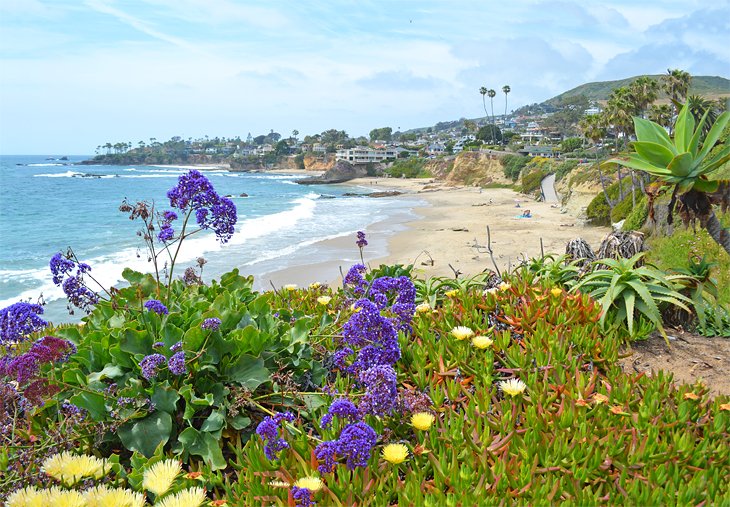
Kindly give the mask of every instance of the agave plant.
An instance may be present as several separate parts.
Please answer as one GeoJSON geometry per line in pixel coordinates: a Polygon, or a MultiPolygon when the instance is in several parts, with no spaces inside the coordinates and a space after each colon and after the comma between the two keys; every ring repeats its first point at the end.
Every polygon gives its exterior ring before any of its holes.
{"type": "Polygon", "coordinates": [[[677,306],[689,312],[690,311],[686,304],[691,304],[691,300],[679,292],[673,282],[684,277],[684,275],[666,275],[661,271],[650,265],[636,266],[645,254],[641,252],[628,259],[600,259],[594,262],[599,268],[588,274],[577,284],[573,287],[573,291],[582,290],[598,301],[603,306],[600,322],[603,326],[609,318],[615,326],[626,322],[629,334],[634,337],[634,322],[637,314],[642,315],[654,324],[669,345],[668,339],[662,323],[660,305],[668,304],[677,306]]]}
{"type": "Polygon", "coordinates": [[[680,281],[681,287],[680,291],[691,299],[697,318],[700,331],[706,335],[723,330],[724,326],[722,321],[723,309],[716,303],[719,296],[717,282],[712,276],[712,269],[719,264],[715,262],[709,262],[704,258],[694,257],[689,259],[688,267],[673,270],[684,277],[680,281]],[[708,322],[708,317],[713,322],[708,322]]]}
{"type": "Polygon", "coordinates": [[[730,182],[710,181],[708,176],[730,160],[730,144],[713,151],[730,119],[730,112],[725,112],[718,117],[704,138],[703,129],[708,117],[709,109],[696,125],[688,103],[686,103],[679,114],[675,125],[674,138],[670,139],[666,130],[656,123],[637,117],[633,118],[637,140],[633,145],[636,153],[630,154],[628,158],[612,158],[604,164],[618,164],[648,173],[672,188],[668,219],[671,225],[673,207],[678,197],[681,204],[681,210],[686,221],[698,219],[713,239],[730,254],[730,232],[723,228],[713,210],[713,204],[721,203],[725,211],[730,200],[730,182]]]}
{"type": "Polygon", "coordinates": [[[544,280],[549,280],[555,284],[562,286],[568,286],[580,276],[580,261],[573,260],[566,254],[559,256],[549,254],[542,257],[537,257],[524,264],[523,269],[536,276],[536,278],[544,280]]]}

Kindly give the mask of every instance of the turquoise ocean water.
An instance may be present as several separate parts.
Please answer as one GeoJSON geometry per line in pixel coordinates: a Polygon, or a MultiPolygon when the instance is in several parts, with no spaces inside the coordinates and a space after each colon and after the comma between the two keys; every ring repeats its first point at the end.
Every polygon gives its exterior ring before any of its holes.
{"type": "MultiPolygon", "coordinates": [[[[79,259],[90,264],[94,277],[107,287],[120,283],[123,267],[152,272],[143,242],[136,234],[141,222],[132,221],[117,209],[125,196],[130,202],[153,199],[158,209],[168,209],[166,193],[188,169],[169,166],[80,166],[73,163],[90,157],[69,157],[69,161],[48,160],[46,156],[0,156],[0,309],[21,299],[35,301],[42,296],[46,303],[46,316],[54,322],[78,320],[68,316],[62,291],[52,283],[48,262],[53,253],[72,247],[79,259]]],[[[345,186],[302,186],[293,182],[300,176],[259,173],[233,173],[223,170],[204,171],[220,195],[231,195],[238,211],[236,232],[228,244],[220,245],[212,234],[205,231],[187,240],[179,258],[176,276],[202,254],[208,261],[204,273],[205,279],[215,278],[235,267],[248,274],[263,278],[265,274],[298,265],[314,256],[319,261],[339,261],[344,265],[358,261],[359,257],[353,234],[377,222],[386,224],[390,216],[405,216],[417,202],[405,199],[342,197],[343,193],[364,190],[345,186]],[[350,253],[325,251],[317,245],[321,240],[353,235],[353,247],[350,253]]],[[[371,258],[387,253],[370,251],[371,258]]]]}

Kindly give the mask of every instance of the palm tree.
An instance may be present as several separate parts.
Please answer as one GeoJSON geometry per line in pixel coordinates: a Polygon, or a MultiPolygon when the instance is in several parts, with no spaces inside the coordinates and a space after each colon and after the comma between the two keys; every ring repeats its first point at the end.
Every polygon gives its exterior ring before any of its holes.
{"type": "Polygon", "coordinates": [[[493,126],[492,131],[492,143],[493,145],[496,139],[495,134],[495,121],[493,104],[493,100],[496,95],[496,91],[492,89],[489,89],[487,93],[490,98],[492,117],[492,122],[493,126]]]}
{"type": "Polygon", "coordinates": [[[640,116],[647,109],[648,105],[652,103],[657,99],[659,88],[657,81],[647,76],[642,76],[635,80],[629,87],[629,91],[640,116]]]}
{"type": "Polygon", "coordinates": [[[488,91],[486,87],[480,87],[479,92],[482,96],[483,100],[483,106],[485,113],[485,114],[487,117],[487,119],[489,115],[486,108],[485,97],[488,91]]]}
{"type": "Polygon", "coordinates": [[[668,69],[667,73],[664,77],[664,88],[672,101],[676,101],[683,102],[688,93],[691,81],[691,76],[688,72],[678,69],[668,69]]]}
{"type": "Polygon", "coordinates": [[[662,104],[660,105],[652,105],[649,111],[648,118],[652,121],[664,127],[669,127],[671,123],[672,117],[672,107],[668,104],[662,104]]]}
{"type": "MultiPolygon", "coordinates": [[[[606,127],[604,123],[604,118],[600,115],[590,115],[583,118],[579,121],[579,127],[584,137],[592,142],[595,145],[606,136],[606,127]]],[[[601,169],[600,164],[597,164],[599,179],[604,195],[605,200],[609,207],[611,214],[616,203],[609,196],[604,178],[601,169]]],[[[596,146],[596,164],[598,161],[598,150],[596,146]]]]}
{"type": "Polygon", "coordinates": [[[718,114],[715,108],[715,104],[710,100],[698,95],[691,95],[687,97],[687,104],[695,122],[699,123],[704,115],[707,114],[707,119],[704,125],[704,129],[703,133],[706,135],[708,133],[711,126],[717,120],[718,114]]]}
{"type": "Polygon", "coordinates": [[[505,95],[505,112],[504,116],[506,120],[507,112],[507,97],[509,92],[510,94],[511,90],[511,89],[509,85],[504,85],[502,88],[502,90],[505,95]]]}
{"type": "Polygon", "coordinates": [[[643,171],[657,178],[662,185],[669,186],[672,192],[666,221],[671,225],[674,206],[678,199],[681,205],[680,212],[684,221],[698,220],[716,242],[730,255],[730,230],[723,228],[713,209],[713,204],[720,204],[725,210],[730,199],[730,181],[709,181],[708,176],[730,160],[730,146],[724,145],[714,150],[730,120],[730,112],[724,112],[717,119],[703,140],[702,133],[707,113],[696,126],[687,102],[680,112],[676,121],[674,140],[670,138],[663,126],[635,116],[634,121],[638,140],[632,144],[636,151],[627,158],[615,158],[605,162],[617,164],[643,171]]]}

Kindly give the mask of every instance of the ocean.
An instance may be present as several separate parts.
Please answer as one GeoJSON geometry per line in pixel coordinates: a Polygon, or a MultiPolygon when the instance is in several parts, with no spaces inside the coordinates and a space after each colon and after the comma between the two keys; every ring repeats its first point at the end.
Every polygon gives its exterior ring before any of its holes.
{"type": "MultiPolygon", "coordinates": [[[[119,211],[121,199],[153,201],[158,211],[170,208],[166,193],[188,169],[174,166],[131,166],[73,165],[89,156],[69,156],[67,162],[44,156],[4,156],[0,157],[0,309],[20,300],[36,302],[40,297],[46,302],[45,317],[55,323],[78,321],[82,315],[69,316],[63,291],[53,284],[48,264],[51,255],[71,247],[80,260],[91,265],[93,276],[107,288],[122,283],[121,273],[126,266],[145,273],[154,271],[143,242],[137,235],[141,222],[129,220],[128,215],[119,211]]],[[[235,233],[227,244],[221,245],[210,232],[204,231],[185,241],[175,269],[176,278],[201,255],[205,258],[204,279],[216,278],[235,267],[243,274],[256,276],[258,289],[266,289],[265,275],[311,261],[336,261],[344,267],[359,261],[359,252],[355,244],[355,233],[379,222],[379,238],[369,238],[368,258],[377,258],[387,254],[385,237],[403,226],[383,227],[392,217],[399,217],[394,224],[415,216],[409,211],[419,203],[416,199],[344,197],[347,192],[364,193],[364,188],[342,185],[298,185],[293,181],[301,175],[262,173],[235,173],[224,170],[204,170],[217,192],[231,197],[237,208],[238,216],[235,233]],[[352,248],[350,252],[322,247],[322,240],[352,236],[352,248]]],[[[340,272],[333,272],[329,279],[335,279],[340,272]]]]}

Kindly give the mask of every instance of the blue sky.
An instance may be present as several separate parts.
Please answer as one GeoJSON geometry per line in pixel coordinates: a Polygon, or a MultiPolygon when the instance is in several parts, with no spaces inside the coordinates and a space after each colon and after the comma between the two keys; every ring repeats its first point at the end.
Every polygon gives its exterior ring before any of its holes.
{"type": "MultiPolygon", "coordinates": [[[[406,129],[464,117],[483,116],[479,86],[500,90],[510,84],[509,108],[541,101],[584,82],[623,78],[642,73],[664,73],[669,68],[681,68],[695,75],[730,75],[730,1],[695,0],[513,1],[509,2],[428,0],[376,1],[92,0],[0,0],[0,154],[86,154],[103,143],[181,137],[256,135],[274,130],[287,136],[296,128],[303,136],[336,127],[356,137],[380,126],[406,129]]],[[[504,111],[504,95],[500,93],[494,111],[504,111]]]]}

